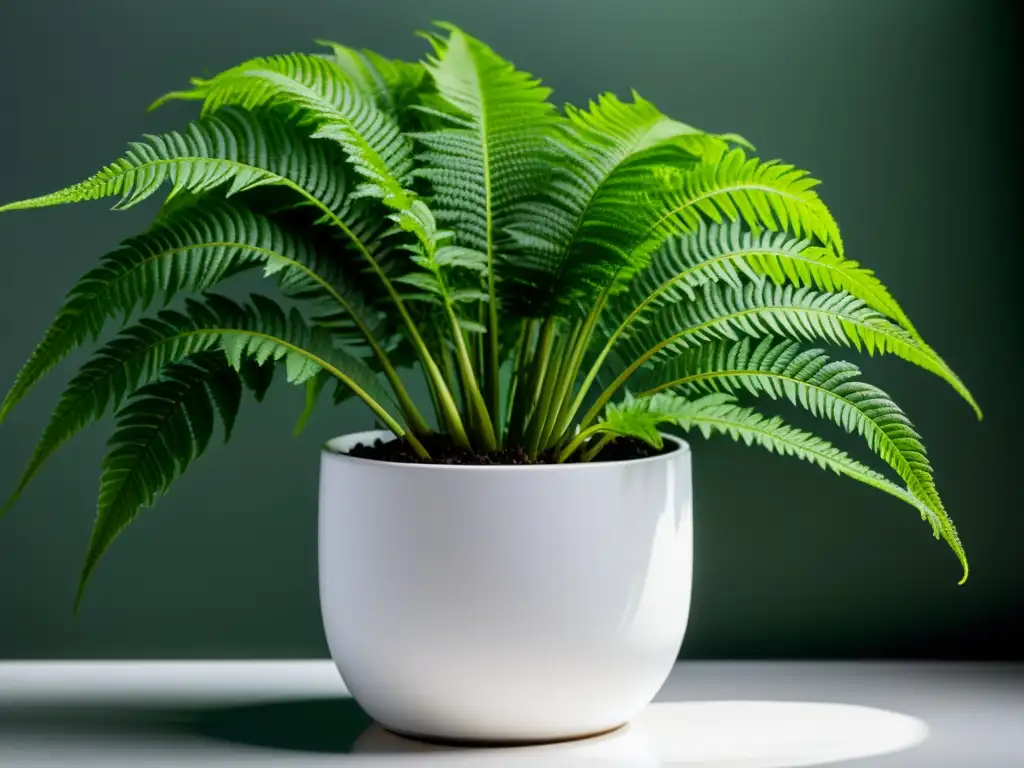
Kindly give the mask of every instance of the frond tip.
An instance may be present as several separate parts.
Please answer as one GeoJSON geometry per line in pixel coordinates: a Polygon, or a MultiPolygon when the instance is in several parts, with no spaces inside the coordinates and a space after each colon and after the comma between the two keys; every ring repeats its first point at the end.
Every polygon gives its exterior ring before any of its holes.
{"type": "Polygon", "coordinates": [[[944,538],[964,568],[961,584],[966,581],[969,570],[966,556],[955,527],[939,501],[928,473],[925,479],[918,475],[911,476],[910,488],[905,489],[896,485],[877,472],[855,460],[823,439],[787,425],[778,417],[768,418],[736,404],[734,395],[724,392],[714,393],[692,400],[665,391],[639,397],[627,396],[623,402],[607,407],[603,419],[578,435],[563,453],[563,460],[587,440],[597,435],[631,436],[660,447],[662,441],[657,429],[663,425],[673,425],[688,431],[696,429],[706,438],[716,433],[725,434],[750,446],[756,445],[772,452],[795,457],[856,480],[889,494],[914,507],[931,527],[935,538],[944,538]]]}

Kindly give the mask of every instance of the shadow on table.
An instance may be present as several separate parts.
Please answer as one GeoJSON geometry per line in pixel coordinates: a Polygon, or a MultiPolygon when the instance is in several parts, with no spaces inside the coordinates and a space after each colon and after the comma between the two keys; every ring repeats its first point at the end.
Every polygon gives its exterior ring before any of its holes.
{"type": "Polygon", "coordinates": [[[103,704],[53,706],[45,705],[14,708],[0,707],[0,739],[5,734],[33,734],[39,736],[89,735],[114,738],[123,734],[189,736],[263,748],[319,753],[350,753],[358,738],[370,729],[372,721],[352,699],[339,697],[272,701],[259,704],[178,706],[103,704]]]}
{"type": "Polygon", "coordinates": [[[374,722],[351,698],[323,698],[193,710],[176,714],[174,725],[176,729],[206,738],[258,747],[321,753],[349,753],[356,741],[374,722]]]}

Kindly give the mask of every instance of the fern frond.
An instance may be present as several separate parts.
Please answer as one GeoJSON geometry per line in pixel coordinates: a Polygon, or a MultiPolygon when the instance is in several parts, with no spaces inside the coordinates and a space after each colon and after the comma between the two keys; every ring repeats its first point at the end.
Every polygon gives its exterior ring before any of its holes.
{"type": "Polygon", "coordinates": [[[894,496],[916,508],[923,519],[929,523],[936,538],[944,538],[963,566],[962,584],[968,576],[968,563],[955,527],[940,503],[933,505],[910,490],[899,487],[874,470],[853,459],[824,439],[787,425],[779,417],[767,418],[750,409],[738,406],[730,393],[718,392],[690,400],[670,392],[662,391],[651,395],[627,396],[622,403],[608,407],[602,420],[581,433],[562,454],[563,461],[586,440],[600,434],[637,437],[660,447],[659,426],[671,424],[688,432],[696,428],[706,438],[715,433],[726,434],[749,445],[757,445],[773,452],[798,458],[859,481],[894,496]]]}
{"type": "MultiPolygon", "coordinates": [[[[239,105],[247,109],[285,105],[298,113],[301,124],[312,124],[315,128],[311,138],[331,140],[341,146],[351,165],[364,181],[352,192],[352,198],[375,197],[394,211],[389,217],[405,230],[415,232],[421,239],[421,258],[439,269],[441,265],[432,258],[440,243],[436,238],[428,241],[422,238],[437,235],[429,209],[406,189],[412,164],[411,145],[396,122],[351,84],[334,62],[324,58],[298,54],[252,60],[203,84],[205,91],[204,113],[239,105]]],[[[446,421],[459,440],[468,445],[454,402],[401,297],[377,259],[360,244],[362,253],[383,283],[404,321],[435,389],[444,404],[446,421]]],[[[447,294],[445,282],[437,279],[439,272],[429,268],[419,276],[419,280],[433,279],[438,293],[447,294]]],[[[342,227],[346,235],[350,234],[350,228],[342,227]]]]}
{"type": "Polygon", "coordinates": [[[977,405],[967,388],[934,351],[920,343],[905,330],[890,322],[859,300],[845,293],[818,293],[809,289],[768,283],[757,285],[747,283],[742,289],[716,284],[705,284],[697,301],[668,305],[648,317],[623,339],[641,362],[657,357],[663,358],[711,341],[738,340],[743,336],[761,337],[772,335],[807,341],[822,340],[836,345],[895,355],[944,379],[977,411],[977,405]]]}
{"type": "Polygon", "coordinates": [[[492,413],[499,413],[499,334],[495,268],[505,228],[514,221],[514,205],[535,192],[549,173],[547,137],[556,119],[552,105],[547,100],[550,91],[528,74],[517,70],[486,46],[455,27],[443,25],[450,34],[445,42],[435,41],[436,55],[428,58],[427,69],[442,100],[448,105],[447,128],[414,135],[425,149],[419,159],[424,164],[415,173],[431,182],[433,193],[432,207],[439,222],[455,231],[457,244],[487,255],[487,342],[486,369],[487,401],[492,413]]]}
{"type": "MultiPolygon", "coordinates": [[[[288,315],[270,299],[257,296],[245,306],[218,295],[207,295],[202,302],[189,300],[185,313],[167,309],[153,318],[144,318],[100,349],[78,372],[65,389],[35,449],[14,493],[3,510],[10,508],[48,459],[63,445],[91,423],[101,418],[110,406],[117,410],[124,398],[140,387],[157,380],[165,367],[217,348],[225,349],[234,367],[245,375],[244,362],[250,357],[261,366],[268,361],[285,360],[287,377],[290,383],[301,384],[324,369],[363,399],[387,425],[401,435],[405,432],[383,406],[390,399],[377,382],[376,375],[363,361],[336,347],[332,333],[324,328],[307,326],[296,308],[288,315]]],[[[249,373],[248,378],[258,380],[259,376],[249,373]]]]}
{"type": "Polygon", "coordinates": [[[659,207],[652,204],[647,193],[659,168],[695,166],[710,144],[725,142],[669,118],[635,93],[633,103],[624,103],[611,94],[604,94],[585,111],[566,105],[569,124],[554,141],[559,160],[554,169],[555,178],[541,199],[520,205],[516,221],[507,229],[522,249],[502,267],[507,303],[516,314],[540,317],[574,310],[577,304],[590,307],[596,294],[615,278],[625,282],[644,261],[641,246],[655,220],[659,207]]]}
{"type": "Polygon", "coordinates": [[[912,493],[894,484],[882,475],[851,458],[845,453],[821,438],[787,425],[779,417],[769,418],[733,403],[710,400],[703,401],[693,401],[691,407],[672,422],[687,431],[697,428],[706,438],[715,433],[726,434],[749,445],[757,445],[773,452],[805,460],[883,491],[915,507],[931,527],[936,538],[943,538],[954,552],[964,569],[961,584],[967,579],[969,569],[967,559],[955,527],[944,511],[934,509],[912,493]]]}
{"type": "MultiPolygon", "coordinates": [[[[161,218],[144,234],[126,241],[120,248],[102,257],[100,265],[87,273],[70,291],[49,329],[20,372],[0,408],[0,423],[12,409],[51,368],[87,340],[97,338],[109,320],[120,315],[126,323],[137,310],[144,310],[156,301],[165,304],[178,292],[203,292],[238,272],[263,264],[265,275],[278,274],[286,294],[298,298],[319,298],[327,313],[326,290],[335,291],[339,281],[334,265],[318,256],[312,244],[268,218],[258,215],[235,203],[202,198],[198,204],[176,209],[161,218]]],[[[332,326],[344,330],[338,318],[333,318],[332,326]]],[[[350,296],[347,301],[355,305],[359,298],[350,296]]]]}
{"type": "MultiPolygon", "coordinates": [[[[439,231],[431,211],[408,190],[412,160],[411,144],[399,129],[398,123],[375,105],[373,101],[353,86],[333,61],[301,54],[253,60],[221,75],[206,84],[205,112],[238,104],[248,109],[277,104],[293,107],[301,117],[301,123],[314,125],[312,137],[335,141],[344,149],[353,167],[364,180],[353,193],[353,197],[374,197],[394,211],[388,216],[401,229],[416,234],[419,245],[412,249],[419,257],[412,260],[426,271],[406,273],[399,281],[417,286],[428,282],[430,294],[449,295],[446,279],[441,273],[451,260],[435,258],[435,252],[444,245],[450,233],[439,231]]],[[[464,290],[459,294],[465,299],[471,294],[464,290]]]]}
{"type": "Polygon", "coordinates": [[[317,41],[318,44],[332,49],[334,63],[362,93],[372,98],[379,108],[398,120],[406,128],[403,121],[408,109],[416,100],[416,95],[426,76],[426,71],[422,63],[388,59],[370,50],[356,50],[331,41],[317,41]]]}
{"type": "Polygon", "coordinates": [[[116,208],[131,207],[155,193],[163,183],[171,183],[170,197],[183,192],[201,193],[225,186],[227,196],[268,184],[289,187],[327,212],[343,210],[346,195],[343,175],[334,172],[330,144],[311,141],[283,119],[271,113],[257,115],[235,110],[224,110],[217,114],[192,123],[185,132],[148,136],[145,142],[135,142],[127,154],[84,181],[50,194],[1,206],[0,212],[82,202],[120,195],[116,208]]]}
{"type": "Polygon", "coordinates": [[[226,107],[239,106],[249,111],[268,106],[284,105],[296,111],[301,124],[314,126],[313,138],[325,138],[340,144],[355,170],[366,180],[353,194],[376,197],[395,208],[408,208],[406,189],[413,163],[411,143],[402,133],[397,122],[360,91],[331,59],[304,54],[289,54],[252,60],[219,75],[203,84],[205,95],[203,111],[206,116],[226,107]]]}
{"type": "Polygon", "coordinates": [[[701,220],[694,233],[668,239],[652,254],[649,266],[634,279],[619,301],[619,314],[631,323],[642,313],[654,310],[665,304],[695,300],[701,287],[709,282],[723,282],[738,289],[748,280],[759,284],[765,276],[780,285],[788,282],[797,287],[813,288],[826,292],[845,292],[864,302],[866,306],[895,320],[910,332],[914,329],[904,311],[873,272],[860,266],[858,262],[843,258],[827,247],[813,246],[808,240],[795,238],[785,232],[765,232],[754,234],[744,229],[740,221],[708,225],[701,220]]]}
{"type": "Polygon", "coordinates": [[[859,379],[861,372],[854,364],[831,359],[820,349],[801,350],[801,343],[791,340],[775,341],[768,335],[755,346],[748,337],[739,342],[721,342],[688,351],[644,375],[644,395],[669,390],[691,399],[710,392],[747,393],[785,399],[808,410],[812,415],[830,420],[849,432],[855,432],[863,437],[872,451],[896,471],[909,490],[940,519],[946,514],[935,485],[933,471],[920,437],[910,420],[885,392],[859,379]]]}
{"type": "Polygon", "coordinates": [[[714,223],[743,220],[752,231],[788,231],[797,237],[814,236],[841,256],[843,252],[842,241],[836,221],[813,189],[819,182],[802,170],[774,161],[763,162],[757,158],[748,158],[742,149],[737,148],[728,152],[719,162],[699,165],[687,171],[668,170],[662,174],[663,186],[655,194],[660,197],[665,209],[651,230],[662,234],[662,239],[678,234],[696,232],[705,217],[714,223]]]}
{"type": "Polygon", "coordinates": [[[209,352],[185,362],[177,363],[163,370],[160,380],[141,388],[117,415],[115,431],[108,444],[110,450],[103,463],[96,519],[79,581],[75,605],[76,610],[83,596],[85,587],[100,558],[123,529],[134,519],[141,508],[150,506],[206,450],[218,419],[223,423],[225,442],[229,439],[241,402],[242,388],[238,375],[229,367],[223,355],[209,352]]]}

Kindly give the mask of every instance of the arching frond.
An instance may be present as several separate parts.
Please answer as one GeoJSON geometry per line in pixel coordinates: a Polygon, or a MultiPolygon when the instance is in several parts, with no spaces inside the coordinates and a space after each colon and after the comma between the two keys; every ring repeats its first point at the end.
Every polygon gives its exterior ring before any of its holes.
{"type": "Polygon", "coordinates": [[[288,381],[299,385],[323,369],[349,387],[382,417],[404,432],[381,404],[390,402],[365,362],[336,347],[330,330],[307,326],[296,309],[289,316],[273,301],[257,295],[249,305],[240,305],[219,295],[207,295],[202,302],[189,301],[185,313],[167,309],[154,318],[144,318],[100,349],[80,370],[65,389],[5,510],[10,507],[45,463],[65,443],[112,408],[117,409],[124,399],[139,387],[157,380],[165,367],[211,350],[223,348],[236,369],[242,371],[245,360],[252,357],[259,366],[269,361],[285,360],[288,381]]]}
{"type": "Polygon", "coordinates": [[[931,527],[935,537],[944,539],[956,555],[963,568],[963,576],[960,583],[966,581],[969,569],[967,559],[955,527],[947,515],[938,512],[911,493],[897,486],[875,471],[854,460],[826,441],[811,434],[786,425],[780,418],[768,418],[753,411],[728,402],[718,403],[711,402],[694,408],[673,423],[688,431],[697,428],[706,438],[715,433],[726,434],[749,445],[757,445],[770,451],[803,459],[881,490],[915,507],[931,527]]]}
{"type": "Polygon", "coordinates": [[[920,437],[910,420],[885,392],[860,380],[861,371],[851,363],[831,359],[820,349],[801,350],[800,342],[789,340],[776,342],[768,335],[755,345],[747,338],[737,342],[718,342],[686,352],[645,374],[642,385],[648,395],[660,391],[672,391],[691,399],[710,392],[747,393],[784,399],[863,437],[872,451],[896,471],[909,490],[940,519],[946,513],[934,483],[933,471],[920,437]]]}
{"type": "MultiPolygon", "coordinates": [[[[240,271],[262,264],[266,274],[277,274],[287,295],[320,300],[320,305],[338,331],[345,331],[345,318],[336,316],[341,307],[331,306],[326,291],[342,290],[336,266],[318,255],[310,243],[266,217],[254,214],[236,203],[203,198],[196,204],[176,209],[161,217],[150,230],[102,257],[100,265],[90,271],[72,288],[47,332],[20,372],[0,408],[0,422],[46,373],[74,349],[91,339],[96,339],[109,319],[120,316],[126,321],[139,309],[144,310],[157,300],[164,304],[178,292],[203,292],[240,271]]],[[[348,297],[352,304],[360,307],[358,295],[348,297]]]]}
{"type": "Polygon", "coordinates": [[[688,431],[696,429],[708,438],[715,433],[726,434],[749,445],[757,445],[770,451],[799,458],[881,490],[915,507],[932,528],[935,538],[944,538],[963,566],[963,583],[968,573],[968,563],[954,525],[940,505],[934,507],[911,491],[899,487],[877,472],[851,458],[845,453],[819,437],[787,425],[779,418],[767,418],[750,409],[738,406],[730,393],[715,393],[691,401],[667,391],[635,398],[628,397],[620,404],[608,407],[604,419],[586,430],[589,437],[604,433],[634,436],[660,445],[661,439],[657,432],[657,426],[671,424],[688,431]]]}
{"type": "Polygon", "coordinates": [[[183,134],[175,132],[147,137],[146,141],[133,143],[127,154],[84,181],[50,194],[0,206],[0,212],[81,202],[120,195],[116,208],[127,208],[151,196],[165,183],[171,184],[170,196],[185,192],[200,193],[224,187],[228,196],[263,185],[281,185],[292,189],[308,201],[334,214],[343,209],[346,197],[344,176],[334,171],[335,160],[330,144],[311,141],[287,122],[271,113],[257,115],[237,110],[225,110],[193,123],[183,134]]]}
{"type": "MultiPolygon", "coordinates": [[[[399,229],[415,233],[420,239],[420,259],[414,262],[426,268],[425,272],[412,274],[406,281],[431,282],[439,295],[447,295],[446,282],[439,277],[443,265],[433,257],[441,242],[430,211],[406,189],[412,164],[411,145],[396,121],[376,106],[373,100],[354,87],[334,62],[324,58],[299,54],[252,60],[203,84],[206,95],[203,111],[208,112],[239,105],[247,109],[283,104],[297,111],[301,124],[312,124],[315,128],[311,138],[331,140],[341,146],[352,166],[363,180],[352,194],[352,198],[375,197],[395,212],[388,217],[399,225],[399,229]]],[[[363,255],[382,282],[404,321],[437,395],[444,404],[446,421],[462,442],[468,445],[454,401],[414,322],[397,290],[377,259],[364,247],[359,247],[363,255]]],[[[403,400],[406,412],[410,412],[411,401],[403,400]]],[[[480,413],[481,421],[488,421],[486,413],[480,413]]]]}
{"type": "MultiPolygon", "coordinates": [[[[445,296],[454,295],[465,300],[480,293],[467,288],[450,292],[444,270],[455,263],[449,258],[436,258],[435,254],[450,237],[450,233],[439,231],[431,211],[407,189],[412,162],[411,143],[400,131],[398,124],[350,82],[333,61],[301,54],[252,60],[207,82],[204,110],[213,111],[228,105],[239,105],[249,109],[276,104],[292,106],[301,117],[301,122],[316,127],[312,137],[335,141],[343,147],[352,165],[364,180],[352,194],[356,197],[372,197],[380,200],[394,212],[388,217],[401,229],[417,235],[413,262],[425,270],[405,273],[398,280],[418,287],[426,285],[427,293],[445,296]]],[[[485,258],[483,265],[475,264],[475,272],[486,268],[485,258]]]]}
{"type": "Polygon", "coordinates": [[[810,241],[796,238],[785,232],[750,233],[739,221],[708,225],[701,221],[693,233],[668,239],[652,255],[649,267],[635,278],[618,301],[618,315],[633,323],[641,313],[654,310],[666,304],[695,300],[701,287],[709,282],[723,282],[738,289],[748,280],[758,283],[765,277],[780,285],[788,282],[797,287],[806,287],[828,292],[843,291],[863,301],[865,305],[895,320],[909,330],[913,328],[901,307],[873,272],[860,266],[858,262],[843,258],[827,247],[811,245],[810,241]]]}
{"type": "Polygon", "coordinates": [[[76,609],[82,599],[85,587],[100,558],[125,527],[131,523],[141,508],[150,506],[206,449],[213,435],[216,420],[222,422],[226,442],[229,438],[241,403],[242,389],[239,377],[228,365],[223,355],[209,352],[185,362],[176,363],[163,370],[160,379],[139,390],[118,414],[115,431],[108,444],[110,450],[103,463],[96,519],[78,585],[76,609]]]}
{"type": "Polygon", "coordinates": [[[704,217],[715,223],[743,220],[752,231],[788,231],[797,237],[814,236],[842,256],[843,248],[838,226],[831,214],[813,189],[819,183],[804,171],[775,161],[763,162],[757,158],[748,158],[742,149],[737,148],[728,152],[719,162],[702,164],[686,171],[666,170],[662,175],[663,186],[652,194],[659,196],[665,208],[652,229],[664,238],[677,234],[697,231],[704,217]]]}
{"type": "Polygon", "coordinates": [[[759,286],[748,283],[742,289],[716,284],[705,284],[697,301],[668,305],[649,316],[625,341],[627,347],[634,351],[638,360],[669,356],[710,341],[737,340],[745,336],[760,338],[771,334],[799,340],[819,341],[866,350],[870,355],[875,352],[893,354],[943,378],[969,403],[977,409],[974,399],[960,380],[931,349],[922,345],[906,331],[890,322],[859,300],[845,293],[820,293],[804,288],[797,289],[766,283],[759,286]]]}
{"type": "Polygon", "coordinates": [[[412,144],[402,133],[397,122],[358,89],[331,59],[304,54],[289,54],[251,60],[204,83],[205,99],[202,112],[208,115],[226,107],[240,107],[251,110],[267,106],[286,105],[296,111],[301,123],[314,126],[313,138],[325,138],[340,144],[352,165],[365,181],[354,193],[358,196],[378,197],[393,207],[401,209],[408,207],[406,187],[412,167],[412,144]]]}
{"type": "Polygon", "coordinates": [[[594,296],[614,279],[628,280],[645,255],[640,248],[661,207],[652,203],[647,193],[659,168],[695,166],[710,145],[725,142],[665,116],[653,105],[634,94],[634,101],[626,104],[611,94],[604,94],[585,111],[566,105],[569,123],[553,143],[559,153],[553,179],[542,198],[519,205],[515,222],[508,229],[522,250],[501,266],[507,303],[512,311],[529,316],[545,317],[553,312],[566,313],[578,305],[591,306],[594,296]]]}

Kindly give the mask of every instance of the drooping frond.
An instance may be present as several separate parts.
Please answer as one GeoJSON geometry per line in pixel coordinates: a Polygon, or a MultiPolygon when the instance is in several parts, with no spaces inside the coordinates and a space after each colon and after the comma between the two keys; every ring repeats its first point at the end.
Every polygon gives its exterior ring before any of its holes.
{"type": "Polygon", "coordinates": [[[342,209],[345,201],[344,175],[335,171],[330,145],[324,142],[313,142],[283,119],[271,113],[256,115],[238,110],[223,110],[217,114],[192,123],[185,132],[148,136],[145,141],[132,144],[129,152],[88,179],[51,194],[0,206],[0,212],[81,202],[116,196],[121,198],[115,208],[127,208],[151,196],[165,183],[171,184],[170,196],[184,192],[201,193],[225,186],[227,196],[263,185],[281,185],[290,188],[325,211],[336,212],[342,209]]]}
{"type": "Polygon", "coordinates": [[[241,107],[247,110],[276,105],[286,105],[295,110],[301,123],[314,126],[313,138],[326,138],[339,144],[344,150],[351,164],[366,181],[354,194],[379,198],[393,207],[403,209],[408,206],[406,187],[412,167],[412,144],[402,133],[397,122],[358,89],[331,59],[304,54],[289,54],[252,60],[219,75],[203,84],[205,95],[203,111],[207,116],[227,107],[241,107]]]}
{"type": "Polygon", "coordinates": [[[667,167],[685,168],[695,165],[711,145],[725,142],[665,116],[650,103],[634,94],[634,103],[624,103],[611,94],[604,94],[585,111],[567,105],[568,127],[552,142],[559,152],[553,179],[542,198],[524,203],[518,208],[516,221],[508,228],[521,250],[502,267],[508,306],[518,314],[545,317],[553,311],[565,313],[578,302],[589,307],[594,295],[616,278],[626,281],[643,261],[642,245],[661,208],[647,196],[657,169],[667,167]]]}
{"type": "Polygon", "coordinates": [[[346,194],[345,174],[338,171],[346,159],[341,149],[330,142],[315,141],[275,112],[250,113],[230,107],[191,124],[185,134],[169,133],[133,145],[131,152],[88,179],[58,192],[0,207],[0,211],[50,206],[120,195],[119,208],[131,206],[154,194],[163,182],[171,183],[170,197],[183,193],[200,193],[223,187],[227,196],[275,185],[294,192],[296,201],[311,208],[382,273],[379,236],[386,217],[368,212],[346,194]]]}
{"type": "Polygon", "coordinates": [[[813,189],[819,183],[804,171],[775,161],[763,162],[757,158],[748,158],[742,149],[737,148],[728,152],[719,162],[701,164],[687,171],[666,170],[662,175],[662,185],[654,193],[665,208],[651,230],[661,234],[662,239],[678,234],[697,232],[704,217],[715,223],[743,220],[752,231],[787,231],[797,237],[816,236],[823,245],[831,246],[841,257],[843,248],[838,226],[831,214],[813,189]]]}
{"type": "Polygon", "coordinates": [[[224,355],[207,352],[186,362],[177,363],[164,369],[160,379],[140,389],[117,415],[115,431],[108,444],[110,450],[103,463],[96,519],[79,581],[76,609],[81,600],[88,580],[101,557],[121,531],[134,519],[141,508],[151,506],[206,449],[212,437],[218,416],[223,425],[225,441],[229,439],[241,402],[242,386],[238,375],[228,365],[224,355]]]}
{"type": "MultiPolygon", "coordinates": [[[[12,388],[0,406],[0,421],[50,369],[77,347],[100,334],[108,320],[119,315],[126,321],[139,309],[144,310],[156,300],[165,303],[178,292],[200,293],[244,269],[263,264],[265,273],[280,275],[286,294],[310,299],[339,283],[332,264],[318,255],[312,245],[295,233],[282,228],[271,219],[256,214],[235,203],[202,198],[198,204],[177,208],[159,219],[150,230],[109,253],[72,288],[47,332],[16,378],[12,388]]],[[[324,312],[332,311],[323,300],[324,312]]]]}
{"type": "Polygon", "coordinates": [[[759,286],[749,282],[740,289],[719,284],[706,284],[696,301],[668,305],[646,317],[624,341],[640,361],[669,356],[711,341],[738,340],[746,335],[757,338],[774,335],[800,340],[819,341],[866,350],[870,355],[875,352],[893,354],[943,378],[977,410],[977,405],[963,383],[931,349],[921,344],[905,330],[892,323],[857,299],[845,293],[820,293],[804,288],[795,289],[789,285],[778,286],[767,282],[759,286]]]}
{"type": "Polygon", "coordinates": [[[953,523],[940,505],[934,507],[911,491],[899,487],[874,470],[858,462],[825,440],[785,424],[782,419],[765,417],[750,409],[738,406],[731,394],[719,392],[690,400],[665,390],[655,394],[637,397],[627,396],[623,402],[606,408],[603,419],[589,428],[576,441],[577,447],[584,438],[600,435],[629,436],[638,438],[660,447],[662,440],[657,428],[662,425],[675,425],[688,432],[697,428],[706,438],[715,433],[726,434],[749,445],[757,445],[773,452],[798,458],[849,477],[890,494],[915,507],[932,528],[935,538],[944,538],[963,565],[963,581],[967,578],[968,566],[965,554],[953,523]]]}
{"type": "MultiPolygon", "coordinates": [[[[432,213],[405,188],[412,165],[411,146],[397,123],[348,81],[336,64],[326,58],[295,54],[254,60],[221,74],[204,85],[206,96],[204,111],[209,112],[239,105],[247,109],[285,105],[297,112],[301,123],[314,125],[313,139],[327,139],[341,146],[352,166],[364,181],[353,191],[352,198],[376,197],[393,211],[388,218],[421,238],[437,234],[432,213]]],[[[399,312],[426,369],[434,390],[445,404],[446,418],[451,428],[462,438],[457,409],[436,364],[432,359],[403,300],[379,260],[362,244],[356,244],[382,282],[399,312]]],[[[422,257],[438,270],[428,269],[414,277],[433,283],[440,294],[446,293],[445,281],[437,279],[441,265],[432,256],[441,243],[436,239],[420,241],[422,257]]],[[[426,429],[426,424],[419,420],[414,425],[418,432],[426,429]]],[[[414,407],[409,399],[403,399],[406,413],[414,407]]],[[[344,232],[351,237],[351,230],[335,219],[344,232]]],[[[399,392],[396,375],[388,373],[399,392]]]]}
{"type": "MultiPolygon", "coordinates": [[[[243,364],[251,356],[259,366],[269,361],[285,360],[288,381],[299,385],[324,369],[372,406],[383,420],[395,422],[381,405],[390,399],[381,389],[374,374],[363,361],[335,347],[333,334],[323,327],[308,327],[297,310],[288,315],[271,300],[255,295],[251,304],[241,305],[218,295],[207,295],[202,302],[189,300],[185,313],[167,309],[153,318],[144,318],[100,349],[80,370],[65,389],[11,499],[4,508],[9,508],[45,463],[62,445],[107,412],[108,407],[117,408],[137,388],[156,381],[164,368],[210,350],[224,348],[236,369],[246,375],[243,364]]],[[[248,373],[257,392],[259,375],[248,373]]]]}
{"type": "MultiPolygon", "coordinates": [[[[697,428],[706,438],[715,433],[726,434],[749,445],[757,445],[773,452],[796,457],[849,477],[888,493],[915,507],[932,528],[935,537],[944,539],[959,559],[963,568],[962,584],[968,577],[968,562],[955,527],[947,515],[936,511],[913,494],[887,480],[884,476],[856,461],[823,439],[787,425],[779,417],[767,418],[750,409],[741,407],[733,403],[704,399],[692,402],[692,406],[672,422],[687,431],[697,428]]],[[[660,393],[654,397],[672,396],[667,393],[660,393]]]]}
{"type": "Polygon", "coordinates": [[[820,349],[801,350],[802,344],[792,340],[774,341],[770,335],[754,345],[748,337],[739,342],[719,342],[685,352],[644,375],[642,385],[648,394],[663,391],[672,391],[691,399],[710,392],[745,393],[786,399],[819,417],[829,419],[849,432],[855,432],[864,438],[872,451],[895,470],[910,491],[940,519],[946,514],[934,482],[933,471],[920,437],[910,420],[885,392],[859,379],[861,372],[854,364],[831,359],[820,349]]]}

